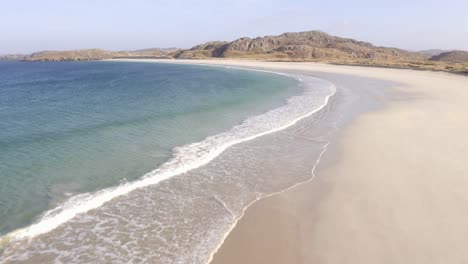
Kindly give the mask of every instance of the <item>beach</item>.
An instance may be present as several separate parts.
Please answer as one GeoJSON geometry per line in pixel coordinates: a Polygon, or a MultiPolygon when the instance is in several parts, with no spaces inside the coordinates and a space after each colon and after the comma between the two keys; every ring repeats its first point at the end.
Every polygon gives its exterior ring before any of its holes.
{"type": "Polygon", "coordinates": [[[264,0],[214,1],[64,1],[5,1],[1,32],[4,37],[0,49],[0,264],[82,263],[225,264],[468,264],[468,32],[463,25],[468,25],[468,0],[426,1],[304,1],[298,0],[274,2],[264,0]]]}
{"type": "Polygon", "coordinates": [[[13,241],[2,252],[5,263],[66,262],[125,262],[129,260],[158,263],[463,263],[468,260],[464,247],[468,242],[468,215],[464,212],[468,205],[467,181],[468,142],[464,137],[468,131],[467,77],[447,73],[380,68],[341,66],[313,63],[268,62],[241,60],[142,60],[126,59],[118,61],[132,62],[194,64],[246,69],[289,76],[301,81],[304,91],[302,95],[290,97],[286,105],[248,119],[232,129],[178,149],[177,154],[194,153],[195,158],[180,155],[139,180],[91,194],[76,207],[63,206],[63,210],[13,235],[23,235],[30,240],[13,241]]]}
{"type": "Polygon", "coordinates": [[[260,63],[236,62],[244,65],[317,71],[336,72],[395,81],[401,84],[392,88],[403,93],[385,98],[386,103],[380,109],[359,115],[341,131],[318,166],[314,180],[277,195],[261,200],[250,207],[215,255],[212,263],[466,263],[468,259],[466,248],[468,241],[468,195],[466,191],[468,187],[468,141],[465,136],[468,132],[468,81],[467,77],[441,73],[378,68],[338,67],[328,65],[260,63]]]}

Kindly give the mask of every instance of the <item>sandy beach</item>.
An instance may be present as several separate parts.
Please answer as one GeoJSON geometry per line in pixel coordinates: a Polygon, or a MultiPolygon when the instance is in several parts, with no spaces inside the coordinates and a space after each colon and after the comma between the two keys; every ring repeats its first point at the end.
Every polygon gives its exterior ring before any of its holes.
{"type": "Polygon", "coordinates": [[[385,107],[358,116],[342,131],[323,158],[316,171],[317,177],[312,181],[255,203],[249,208],[215,255],[212,263],[220,264],[225,263],[466,263],[468,259],[466,248],[468,244],[468,178],[468,141],[465,137],[468,133],[468,77],[444,73],[378,68],[351,67],[301,63],[269,63],[238,61],[202,61],[198,63],[220,63],[230,65],[305,72],[309,71],[345,74],[400,82],[394,89],[404,95],[386,98],[385,107]]]}
{"type": "Polygon", "coordinates": [[[274,1],[260,0],[212,1],[92,1],[4,1],[1,32],[4,37],[0,49],[0,264],[74,263],[233,264],[468,264],[468,29],[468,0],[424,1],[274,1]]]}
{"type": "MultiPolygon", "coordinates": [[[[287,105],[260,115],[253,124],[265,124],[266,132],[243,138],[223,149],[203,164],[163,181],[137,185],[125,192],[105,192],[114,195],[109,200],[84,211],[79,215],[27,240],[7,240],[0,252],[0,262],[12,263],[65,262],[118,262],[126,260],[156,263],[393,263],[468,263],[468,255],[464,246],[468,244],[468,168],[468,140],[464,137],[468,132],[468,76],[437,72],[332,65],[313,63],[267,62],[240,60],[131,60],[120,61],[214,65],[268,71],[288,75],[302,81],[295,83],[304,90],[301,95],[288,98],[287,105]],[[292,122],[289,115],[282,127],[270,128],[281,114],[278,110],[296,117],[292,122]],[[103,250],[113,254],[102,254],[103,250]]],[[[41,230],[43,222],[37,222],[35,230],[41,230]]]]}

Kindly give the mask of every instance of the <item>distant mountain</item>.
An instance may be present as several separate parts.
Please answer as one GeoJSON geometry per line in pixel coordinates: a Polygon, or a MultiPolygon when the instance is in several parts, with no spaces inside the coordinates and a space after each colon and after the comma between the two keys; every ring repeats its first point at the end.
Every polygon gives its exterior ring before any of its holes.
{"type": "Polygon", "coordinates": [[[336,37],[320,31],[305,31],[307,32],[289,33],[284,33],[278,36],[269,36],[253,38],[242,38],[229,42],[210,42],[196,46],[188,50],[181,51],[176,54],[176,58],[199,58],[214,57],[237,58],[256,58],[279,59],[302,60],[320,60],[329,59],[352,60],[360,59],[369,60],[421,60],[428,59],[429,56],[415,52],[411,52],[395,48],[377,47],[367,42],[359,41],[347,38],[336,37]]]}
{"type": "Polygon", "coordinates": [[[0,60],[22,60],[28,55],[20,54],[9,54],[5,55],[0,55],[0,60]]]}
{"type": "Polygon", "coordinates": [[[80,50],[60,51],[45,51],[33,53],[30,55],[24,56],[23,60],[26,61],[82,61],[97,60],[117,58],[172,58],[174,53],[179,49],[172,48],[165,49],[151,48],[153,49],[148,49],[132,51],[111,51],[99,49],[84,49],[80,50]]]}
{"type": "Polygon", "coordinates": [[[82,50],[60,51],[44,51],[33,53],[23,59],[26,61],[75,61],[92,60],[96,60],[109,59],[115,57],[113,52],[100,49],[84,49],[82,50]]]}
{"type": "Polygon", "coordinates": [[[171,47],[169,48],[155,48],[141,49],[132,51],[130,52],[141,53],[155,53],[153,52],[160,53],[165,53],[165,54],[174,52],[180,50],[180,49],[175,47],[171,47]]]}
{"type": "Polygon", "coordinates": [[[438,55],[442,53],[452,51],[452,50],[433,49],[428,49],[430,50],[426,50],[418,51],[418,53],[419,53],[431,56],[431,57],[434,56],[438,55]]]}
{"type": "Polygon", "coordinates": [[[468,51],[452,51],[448,52],[445,52],[430,58],[431,61],[450,62],[453,63],[468,63],[468,51]]]}
{"type": "Polygon", "coordinates": [[[181,49],[175,48],[151,48],[149,49],[143,49],[131,51],[124,51],[114,52],[114,57],[112,58],[173,58],[175,53],[181,49]]]}

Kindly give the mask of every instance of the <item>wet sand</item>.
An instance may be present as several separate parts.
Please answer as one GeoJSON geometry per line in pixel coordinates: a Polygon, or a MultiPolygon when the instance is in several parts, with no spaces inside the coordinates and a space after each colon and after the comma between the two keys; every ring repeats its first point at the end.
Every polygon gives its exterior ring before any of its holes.
{"type": "Polygon", "coordinates": [[[384,108],[359,115],[343,130],[324,156],[316,172],[317,176],[313,181],[299,186],[284,193],[261,200],[249,207],[242,218],[215,255],[212,263],[444,263],[468,263],[468,224],[468,138],[468,77],[443,73],[390,69],[337,66],[302,63],[271,63],[230,61],[225,64],[297,71],[313,71],[349,74],[399,82],[400,86],[393,88],[407,95],[388,98],[384,108]]]}

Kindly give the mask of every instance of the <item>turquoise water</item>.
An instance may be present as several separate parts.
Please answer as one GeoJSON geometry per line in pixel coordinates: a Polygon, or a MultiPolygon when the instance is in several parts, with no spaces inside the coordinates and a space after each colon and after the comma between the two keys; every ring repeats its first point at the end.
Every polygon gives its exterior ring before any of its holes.
{"type": "Polygon", "coordinates": [[[262,113],[286,103],[285,99],[300,92],[297,81],[291,78],[267,73],[212,67],[166,64],[125,62],[84,62],[38,63],[0,62],[0,233],[4,234],[12,230],[29,224],[43,212],[77,194],[94,191],[134,180],[153,170],[171,157],[176,146],[181,146],[230,129],[250,116],[262,113]]]}

